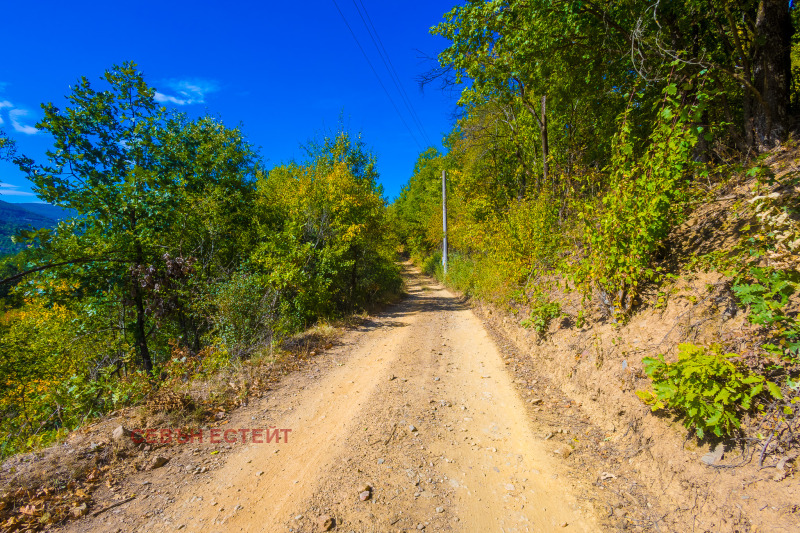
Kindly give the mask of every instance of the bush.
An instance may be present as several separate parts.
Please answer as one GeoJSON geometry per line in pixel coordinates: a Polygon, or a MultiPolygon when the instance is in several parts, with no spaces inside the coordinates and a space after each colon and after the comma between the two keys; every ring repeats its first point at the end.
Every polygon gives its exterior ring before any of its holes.
{"type": "Polygon", "coordinates": [[[742,414],[752,409],[754,399],[766,389],[775,398],[782,398],[779,386],[766,380],[764,376],[752,374],[740,364],[732,361],[736,354],[722,354],[720,345],[713,345],[707,348],[686,343],[680,345],[678,361],[671,363],[664,362],[663,355],[643,359],[645,373],[653,380],[653,391],[636,391],[637,395],[655,411],[661,409],[670,409],[684,417],[684,426],[688,429],[694,428],[697,436],[702,439],[708,431],[717,436],[728,435],[740,427],[740,419],[742,414]]]}
{"type": "Polygon", "coordinates": [[[442,257],[443,255],[441,251],[437,251],[423,260],[421,266],[422,270],[426,275],[440,277],[440,273],[442,269],[442,257]]]}
{"type": "Polygon", "coordinates": [[[558,318],[561,314],[560,302],[552,302],[542,297],[537,301],[532,308],[529,318],[522,321],[521,325],[526,328],[533,328],[541,337],[547,331],[552,320],[558,318]]]}
{"type": "Polygon", "coordinates": [[[214,322],[222,350],[234,358],[242,358],[267,347],[271,344],[278,318],[279,298],[278,292],[265,285],[259,277],[246,272],[236,273],[230,280],[219,284],[212,298],[214,309],[214,322]]]}
{"type": "Polygon", "coordinates": [[[737,277],[732,288],[741,303],[750,307],[749,321],[769,329],[773,341],[761,346],[774,355],[782,356],[790,362],[797,363],[800,358],[800,321],[798,321],[797,314],[792,312],[790,298],[800,288],[799,274],[794,271],[775,270],[755,267],[750,269],[749,275],[743,274],[737,277]]]}

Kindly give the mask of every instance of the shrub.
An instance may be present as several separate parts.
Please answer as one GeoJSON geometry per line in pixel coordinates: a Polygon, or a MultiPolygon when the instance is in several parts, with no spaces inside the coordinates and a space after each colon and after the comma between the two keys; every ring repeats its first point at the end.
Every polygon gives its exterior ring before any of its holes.
{"type": "Polygon", "coordinates": [[[652,257],[681,216],[687,192],[687,176],[693,164],[690,156],[699,136],[692,122],[697,121],[703,109],[701,105],[691,107],[680,104],[670,97],[676,93],[675,85],[669,85],[666,90],[664,106],[661,110],[645,151],[641,156],[636,157],[632,128],[627,114],[623,115],[621,127],[614,141],[614,153],[609,166],[611,173],[609,187],[602,199],[602,205],[597,209],[591,204],[586,205],[584,215],[588,221],[585,230],[586,256],[577,269],[575,279],[586,295],[596,288],[607,311],[613,316],[628,313],[643,283],[657,279],[657,272],[652,266],[652,257]]]}
{"type": "Polygon", "coordinates": [[[738,355],[730,353],[723,354],[719,345],[704,347],[686,343],[679,346],[679,356],[676,362],[668,364],[660,354],[655,358],[643,358],[645,373],[653,380],[653,391],[636,391],[637,395],[654,410],[669,409],[684,417],[684,426],[688,429],[694,429],[699,438],[703,438],[708,431],[720,438],[723,434],[729,435],[740,426],[741,415],[752,409],[754,399],[766,390],[775,398],[782,398],[779,387],[762,376],[749,373],[747,369],[733,360],[738,355]]]}
{"type": "Polygon", "coordinates": [[[239,272],[227,281],[218,285],[212,298],[214,307],[214,322],[222,350],[234,358],[246,357],[259,350],[269,346],[272,340],[278,318],[279,293],[265,285],[259,277],[246,272],[239,272]]]}
{"type": "Polygon", "coordinates": [[[739,275],[731,288],[742,304],[750,306],[749,322],[763,326],[769,330],[774,342],[767,343],[762,347],[772,354],[782,356],[790,361],[797,362],[800,354],[800,324],[795,313],[791,312],[790,298],[799,288],[798,273],[793,271],[775,270],[754,267],[750,269],[749,275],[739,275]]]}
{"type": "Polygon", "coordinates": [[[521,325],[526,328],[533,328],[541,337],[547,331],[552,320],[558,318],[561,314],[561,308],[559,302],[552,302],[540,297],[532,309],[529,318],[522,321],[521,325]]]}

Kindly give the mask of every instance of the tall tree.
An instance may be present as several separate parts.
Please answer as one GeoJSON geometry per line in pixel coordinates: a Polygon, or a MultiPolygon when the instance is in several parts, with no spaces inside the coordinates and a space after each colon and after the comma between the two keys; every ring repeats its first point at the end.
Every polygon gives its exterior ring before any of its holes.
{"type": "Polygon", "coordinates": [[[749,140],[761,149],[768,149],[786,138],[790,125],[791,48],[791,39],[794,32],[789,11],[789,3],[785,0],[761,0],[756,17],[752,69],[753,85],[755,90],[748,93],[747,133],[749,140]]]}
{"type": "Polygon", "coordinates": [[[35,186],[35,190],[42,199],[56,205],[76,210],[85,222],[84,232],[72,234],[72,244],[65,247],[67,236],[63,235],[60,247],[53,249],[56,254],[55,263],[74,261],[85,264],[90,272],[99,267],[103,271],[91,274],[120,279],[127,289],[134,307],[135,321],[133,328],[134,343],[144,368],[150,373],[153,366],[147,339],[144,296],[142,288],[132,274],[138,266],[146,264],[150,239],[160,228],[153,209],[153,201],[167,193],[159,187],[158,174],[150,149],[154,140],[154,133],[163,119],[163,113],[154,100],[154,89],[149,88],[133,63],[125,63],[105,72],[104,79],[109,89],[96,91],[84,76],[77,83],[68,99],[72,106],[63,111],[51,103],[43,105],[44,119],[36,126],[54,136],[55,149],[47,152],[48,166],[37,166],[28,158],[21,159],[21,166],[35,186]]]}
{"type": "MultiPolygon", "coordinates": [[[[149,373],[155,368],[149,340],[154,333],[159,315],[165,313],[165,276],[186,277],[185,256],[200,252],[197,247],[228,249],[219,239],[212,244],[199,228],[209,227],[201,221],[217,211],[206,205],[199,217],[191,211],[206,197],[217,198],[252,190],[253,155],[237,130],[228,130],[210,118],[191,123],[180,117],[170,117],[154,100],[155,90],[148,86],[134,63],[125,63],[108,70],[103,77],[106,88],[97,91],[86,78],[80,78],[68,99],[71,105],[63,111],[51,103],[43,106],[45,117],[36,127],[53,134],[55,148],[47,152],[48,164],[38,165],[28,158],[18,159],[42,200],[77,211],[78,217],[62,225],[43,243],[48,254],[28,271],[37,271],[52,268],[68,268],[89,294],[102,294],[101,300],[108,301],[114,294],[125,318],[122,335],[130,334],[141,364],[149,373]]],[[[225,224],[231,244],[236,242],[235,233],[225,224]]]]}

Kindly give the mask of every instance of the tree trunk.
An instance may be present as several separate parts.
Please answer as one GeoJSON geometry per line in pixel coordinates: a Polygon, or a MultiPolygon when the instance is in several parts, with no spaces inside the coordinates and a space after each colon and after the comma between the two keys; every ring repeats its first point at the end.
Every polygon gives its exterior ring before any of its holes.
{"type": "Polygon", "coordinates": [[[133,280],[133,297],[135,306],[136,318],[136,322],[134,332],[135,343],[145,370],[148,375],[152,374],[153,366],[147,342],[147,335],[145,329],[145,313],[142,292],[136,280],[133,280]]]}
{"type": "MultiPolygon", "coordinates": [[[[147,342],[147,334],[145,330],[145,314],[143,292],[139,281],[136,276],[131,276],[133,294],[132,295],[135,307],[136,319],[134,334],[135,344],[145,370],[148,375],[152,375],[153,366],[147,342]]],[[[135,264],[138,267],[144,263],[144,255],[142,247],[140,243],[136,241],[135,248],[135,264]]],[[[132,227],[135,232],[136,224],[136,219],[135,214],[131,216],[132,222],[132,227]]]]}
{"type": "Polygon", "coordinates": [[[748,144],[762,150],[769,150],[786,138],[790,127],[789,120],[791,69],[791,39],[793,32],[789,11],[789,3],[785,0],[761,0],[756,21],[756,39],[752,64],[753,85],[759,94],[747,93],[745,105],[746,131],[748,144]]]}

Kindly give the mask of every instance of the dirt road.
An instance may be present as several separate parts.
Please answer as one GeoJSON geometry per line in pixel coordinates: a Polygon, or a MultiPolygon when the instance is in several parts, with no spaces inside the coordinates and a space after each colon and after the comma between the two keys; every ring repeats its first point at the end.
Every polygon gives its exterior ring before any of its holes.
{"type": "Polygon", "coordinates": [[[184,455],[172,458],[168,466],[139,479],[141,490],[134,505],[73,524],[78,529],[97,531],[322,531],[327,516],[335,523],[333,530],[351,532],[416,531],[525,532],[600,530],[591,505],[578,497],[577,481],[564,475],[562,459],[553,453],[553,444],[533,432],[531,419],[499,352],[479,320],[449,292],[414,273],[408,276],[408,297],[347,336],[329,355],[330,363],[293,376],[277,393],[240,411],[228,421],[227,428],[268,427],[291,428],[287,444],[246,444],[214,448],[227,458],[215,468],[210,458],[211,448],[186,446],[184,455]],[[158,490],[159,482],[173,480],[176,489],[169,495],[158,490]],[[202,463],[213,467],[198,476],[184,473],[202,463]],[[366,501],[358,494],[369,485],[366,501]]]}

